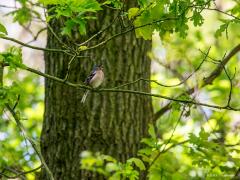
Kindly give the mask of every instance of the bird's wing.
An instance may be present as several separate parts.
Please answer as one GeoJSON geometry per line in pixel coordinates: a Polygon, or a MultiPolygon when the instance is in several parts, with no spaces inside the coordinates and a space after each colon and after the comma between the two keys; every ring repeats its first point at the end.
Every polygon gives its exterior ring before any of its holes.
{"type": "Polygon", "coordinates": [[[92,71],[88,77],[86,78],[85,83],[88,84],[90,83],[91,79],[95,76],[96,72],[97,71],[92,71]]]}

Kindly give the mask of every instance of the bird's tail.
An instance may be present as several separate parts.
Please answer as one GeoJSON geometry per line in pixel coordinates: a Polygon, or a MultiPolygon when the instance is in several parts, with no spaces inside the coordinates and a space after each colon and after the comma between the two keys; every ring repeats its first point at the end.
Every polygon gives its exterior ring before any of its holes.
{"type": "Polygon", "coordinates": [[[86,99],[89,92],[89,90],[87,90],[84,94],[81,100],[81,103],[84,103],[86,99]]]}

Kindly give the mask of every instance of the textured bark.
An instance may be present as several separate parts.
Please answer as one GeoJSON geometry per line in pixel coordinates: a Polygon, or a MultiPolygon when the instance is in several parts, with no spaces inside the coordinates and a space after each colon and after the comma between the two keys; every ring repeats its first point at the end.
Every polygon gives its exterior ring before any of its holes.
{"type": "MultiPolygon", "coordinates": [[[[140,141],[142,137],[146,135],[148,124],[152,118],[152,111],[151,98],[132,94],[120,93],[90,93],[84,104],[80,102],[84,91],[57,83],[51,80],[46,80],[45,87],[45,111],[41,139],[41,150],[44,157],[56,180],[69,179],[73,180],[86,179],[94,179],[94,175],[80,171],[80,153],[84,150],[98,151],[113,156],[123,162],[127,159],[136,155],[137,151],[140,147],[140,141]]],[[[102,63],[104,67],[105,79],[103,87],[113,87],[131,81],[135,80],[141,77],[150,78],[150,61],[147,57],[147,51],[151,44],[141,39],[136,39],[134,32],[121,36],[111,41],[105,46],[91,51],[92,59],[77,59],[71,69],[69,81],[77,83],[82,82],[91,70],[92,65],[102,63]]],[[[62,78],[65,76],[70,57],[64,54],[47,52],[45,55],[45,67],[46,73],[62,78]]],[[[90,34],[96,33],[101,28],[103,24],[109,24],[114,15],[112,11],[106,9],[99,17],[98,22],[92,23],[89,27],[90,34]]],[[[60,48],[60,45],[50,32],[48,35],[47,48],[60,48]]],[[[139,83],[126,88],[150,92],[150,88],[149,84],[139,83]]],[[[121,31],[121,26],[117,22],[106,34],[109,36],[117,33],[121,31]]],[[[56,21],[51,23],[55,32],[59,32],[59,23],[56,21]]],[[[46,173],[43,169],[40,179],[47,179],[46,173]]],[[[102,40],[98,39],[96,41],[100,42],[102,40]]]]}

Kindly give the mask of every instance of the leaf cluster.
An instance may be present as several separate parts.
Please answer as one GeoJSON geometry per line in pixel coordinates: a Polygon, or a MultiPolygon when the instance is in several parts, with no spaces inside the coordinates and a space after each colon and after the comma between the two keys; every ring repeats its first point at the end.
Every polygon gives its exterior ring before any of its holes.
{"type": "Polygon", "coordinates": [[[0,54],[0,63],[6,64],[5,63],[12,69],[16,69],[15,70],[18,68],[24,68],[25,66],[22,61],[22,49],[20,48],[18,48],[14,46],[13,46],[9,48],[5,51],[1,53],[0,54]]]}
{"type": "Polygon", "coordinates": [[[64,26],[61,31],[62,35],[66,35],[71,36],[73,30],[77,31],[82,35],[86,35],[87,31],[86,27],[87,21],[87,20],[96,19],[96,13],[101,10],[102,10],[101,5],[100,3],[95,0],[41,0],[40,2],[44,4],[45,5],[51,5],[51,7],[48,12],[49,16],[47,18],[48,22],[49,21],[54,18],[58,19],[62,18],[65,19],[64,26]]]}
{"type": "Polygon", "coordinates": [[[139,175],[139,170],[145,170],[145,166],[141,159],[136,158],[132,158],[128,159],[126,163],[122,163],[113,158],[113,157],[99,153],[94,153],[87,151],[85,151],[81,153],[81,169],[90,170],[88,171],[96,172],[103,175],[109,179],[110,180],[114,180],[127,179],[125,178],[132,180],[138,179],[139,175]],[[136,166],[138,169],[137,171],[135,168],[136,166]]]}
{"type": "Polygon", "coordinates": [[[34,7],[40,4],[37,3],[35,4],[30,1],[26,0],[16,0],[20,5],[20,7],[8,13],[7,15],[9,15],[13,16],[13,22],[17,22],[21,25],[24,25],[31,22],[34,18],[39,18],[41,17],[40,13],[36,10],[35,11],[34,7]]]}
{"type": "Polygon", "coordinates": [[[145,39],[152,39],[152,34],[154,30],[158,31],[163,36],[166,32],[171,33],[176,32],[180,34],[180,36],[185,37],[189,28],[188,22],[191,21],[193,22],[194,26],[200,26],[203,24],[204,20],[201,14],[203,9],[210,6],[210,1],[199,0],[193,2],[189,0],[184,1],[180,0],[175,0],[171,1],[167,0],[159,1],[154,0],[148,1],[138,0],[140,8],[132,8],[128,10],[128,17],[132,20],[135,27],[146,26],[142,28],[136,29],[136,33],[137,37],[142,37],[145,39]]]}

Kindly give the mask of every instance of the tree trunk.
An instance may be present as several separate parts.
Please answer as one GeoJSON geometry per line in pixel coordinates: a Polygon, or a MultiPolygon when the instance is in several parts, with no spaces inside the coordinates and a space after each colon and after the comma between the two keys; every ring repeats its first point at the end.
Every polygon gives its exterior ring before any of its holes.
{"type": "MultiPolygon", "coordinates": [[[[87,98],[84,104],[80,103],[84,91],[46,79],[45,86],[45,110],[44,119],[41,137],[41,151],[46,161],[56,180],[70,179],[72,180],[91,179],[92,175],[80,171],[80,153],[84,150],[90,150],[96,152],[101,152],[112,156],[123,162],[132,156],[136,156],[137,152],[140,147],[140,139],[145,136],[148,125],[152,118],[152,106],[150,97],[124,93],[90,93],[87,98]]],[[[150,78],[150,61],[147,57],[147,51],[150,47],[150,43],[141,39],[136,39],[134,31],[112,40],[105,46],[91,51],[91,59],[76,59],[71,68],[69,79],[70,82],[79,83],[83,82],[94,64],[102,63],[104,67],[105,79],[102,87],[107,88],[117,86],[141,78],[150,78]]],[[[56,77],[65,78],[68,63],[71,57],[65,54],[48,52],[45,55],[45,72],[56,77]]],[[[89,33],[93,34],[102,28],[103,21],[107,26],[113,19],[113,12],[110,10],[104,10],[98,18],[97,22],[89,24],[89,33]]],[[[150,92],[150,85],[142,82],[137,84],[126,87],[126,89],[132,89],[146,92],[150,92]]],[[[61,48],[61,45],[49,31],[47,45],[48,48],[61,48]]],[[[111,29],[105,33],[109,36],[121,32],[120,22],[117,22],[111,29]]],[[[51,23],[53,30],[58,33],[60,28],[59,21],[54,20],[51,23]]],[[[46,173],[43,168],[40,179],[47,179],[46,173]]],[[[94,43],[101,42],[99,38],[94,43]]]]}

